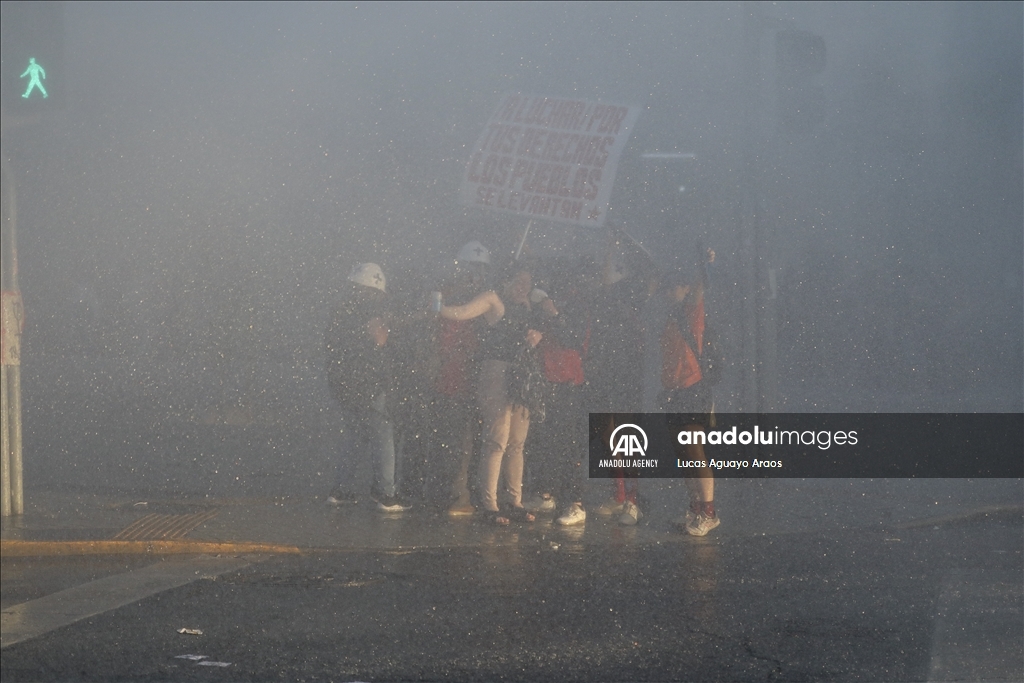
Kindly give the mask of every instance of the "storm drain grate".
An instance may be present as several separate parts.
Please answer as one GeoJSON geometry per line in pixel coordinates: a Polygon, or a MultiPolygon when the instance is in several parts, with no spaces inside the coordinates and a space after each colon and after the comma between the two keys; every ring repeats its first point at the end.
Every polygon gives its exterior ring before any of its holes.
{"type": "Polygon", "coordinates": [[[141,518],[124,529],[114,536],[114,540],[153,540],[182,538],[189,532],[217,515],[218,510],[208,510],[202,512],[181,515],[167,514],[149,514],[141,518]]]}

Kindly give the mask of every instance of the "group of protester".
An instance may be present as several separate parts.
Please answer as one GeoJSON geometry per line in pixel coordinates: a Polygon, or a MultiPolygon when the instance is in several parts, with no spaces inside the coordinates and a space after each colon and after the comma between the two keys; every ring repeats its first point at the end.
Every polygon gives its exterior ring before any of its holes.
{"type": "MultiPolygon", "coordinates": [[[[639,370],[644,354],[643,307],[660,291],[671,307],[661,337],[661,406],[675,429],[706,429],[713,410],[711,390],[703,376],[705,263],[715,258],[711,250],[692,259],[693,264],[659,281],[649,261],[614,258],[611,248],[603,263],[585,259],[572,264],[517,257],[495,264],[485,246],[472,240],[457,254],[455,275],[429,295],[402,309],[389,304],[386,276],[374,262],[357,265],[348,276],[348,290],[333,313],[325,335],[328,380],[333,396],[344,409],[347,431],[362,443],[350,442],[341,458],[372,457],[375,472],[371,496],[383,512],[408,511],[411,499],[443,508],[452,516],[475,514],[495,526],[534,522],[537,514],[553,512],[560,526],[585,524],[584,489],[589,443],[596,438],[603,448],[617,424],[635,423],[643,402],[643,373],[639,370]],[[589,413],[608,414],[607,423],[588,426],[589,413]],[[524,501],[523,483],[526,470],[535,496],[524,501]],[[396,481],[396,451],[401,453],[401,481],[396,481]]],[[[677,524],[689,534],[701,536],[720,524],[714,506],[714,482],[709,468],[686,482],[691,504],[677,524]]],[[[643,515],[637,501],[638,479],[625,470],[614,479],[610,499],[595,512],[616,517],[621,524],[635,525],[643,515]]],[[[340,505],[357,495],[357,482],[342,480],[327,501],[340,505]]],[[[689,459],[704,460],[701,444],[679,447],[689,459]]]]}

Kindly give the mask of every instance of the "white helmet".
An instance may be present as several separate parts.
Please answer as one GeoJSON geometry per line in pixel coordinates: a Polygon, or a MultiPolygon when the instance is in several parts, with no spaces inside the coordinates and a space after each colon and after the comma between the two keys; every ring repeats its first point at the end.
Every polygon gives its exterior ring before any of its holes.
{"type": "Polygon", "coordinates": [[[354,267],[348,276],[348,280],[361,285],[378,289],[385,293],[386,280],[381,268],[375,263],[364,263],[354,267]]]}
{"type": "Polygon", "coordinates": [[[459,252],[456,258],[456,262],[478,262],[490,265],[489,251],[479,241],[473,240],[464,245],[459,252]]]}
{"type": "Polygon", "coordinates": [[[630,269],[619,263],[613,263],[610,269],[604,273],[604,280],[606,285],[611,285],[615,284],[631,274],[630,269]]]}

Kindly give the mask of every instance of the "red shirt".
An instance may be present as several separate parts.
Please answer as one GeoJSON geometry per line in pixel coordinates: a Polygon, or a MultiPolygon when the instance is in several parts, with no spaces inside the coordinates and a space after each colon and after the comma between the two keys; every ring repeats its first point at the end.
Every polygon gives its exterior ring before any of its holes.
{"type": "Polygon", "coordinates": [[[441,325],[439,335],[439,352],[441,364],[435,383],[436,391],[448,396],[470,396],[474,388],[473,384],[474,356],[479,345],[479,338],[472,321],[458,321],[440,318],[441,325]]]}
{"type": "Polygon", "coordinates": [[[684,334],[675,318],[670,317],[663,331],[661,338],[662,364],[661,378],[663,388],[669,390],[682,389],[692,386],[702,379],[698,358],[702,350],[705,322],[703,298],[701,298],[696,305],[685,308],[685,317],[697,347],[696,351],[691,347],[689,335],[684,334]]]}

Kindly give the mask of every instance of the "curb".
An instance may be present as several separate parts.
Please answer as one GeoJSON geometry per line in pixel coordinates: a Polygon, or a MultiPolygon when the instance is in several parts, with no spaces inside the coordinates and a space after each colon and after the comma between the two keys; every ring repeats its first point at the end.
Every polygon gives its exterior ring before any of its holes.
{"type": "Polygon", "coordinates": [[[64,542],[4,540],[0,542],[0,553],[5,557],[23,557],[134,554],[168,555],[173,554],[301,554],[301,550],[295,546],[254,543],[227,543],[184,541],[68,541],[64,542]]]}

